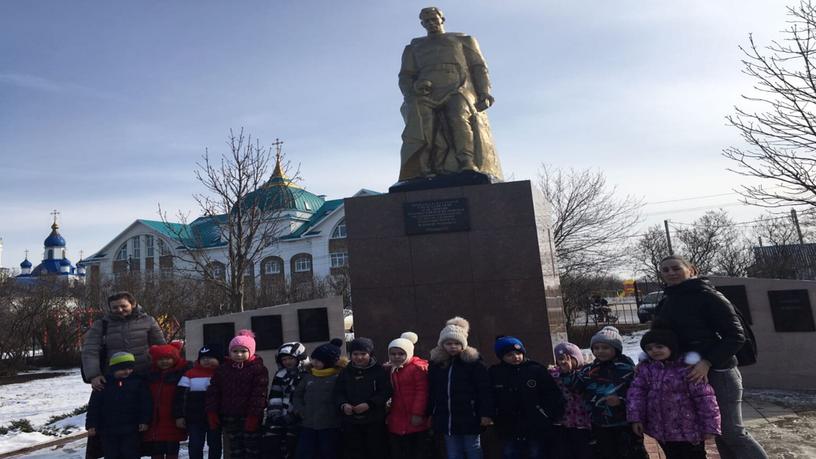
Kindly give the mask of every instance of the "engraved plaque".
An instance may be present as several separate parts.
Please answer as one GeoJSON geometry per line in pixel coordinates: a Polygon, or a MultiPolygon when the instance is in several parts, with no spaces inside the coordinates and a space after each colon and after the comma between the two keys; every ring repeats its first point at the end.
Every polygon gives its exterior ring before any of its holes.
{"type": "Polygon", "coordinates": [[[256,350],[271,350],[276,349],[283,344],[282,317],[279,315],[266,315],[262,316],[255,316],[251,317],[251,328],[256,336],[256,350]]]}
{"type": "Polygon", "coordinates": [[[749,325],[753,325],[752,315],[750,311],[746,289],[744,285],[733,285],[729,286],[717,286],[716,289],[725,296],[742,315],[745,320],[749,325]]]}
{"type": "Polygon", "coordinates": [[[469,231],[470,225],[467,201],[464,197],[455,199],[450,199],[404,203],[405,232],[409,235],[463,231],[469,231]]]}
{"type": "Polygon", "coordinates": [[[299,334],[300,342],[306,343],[311,342],[322,342],[329,341],[330,335],[327,308],[310,308],[306,309],[299,309],[297,312],[298,316],[299,334]]]}
{"type": "Polygon", "coordinates": [[[203,345],[215,345],[220,346],[222,351],[226,354],[228,350],[229,343],[235,335],[235,324],[232,322],[224,322],[220,323],[203,324],[203,345]]]}
{"type": "Polygon", "coordinates": [[[786,290],[768,291],[768,295],[775,329],[778,332],[811,332],[816,331],[808,290],[804,289],[798,289],[794,290],[786,290]]]}

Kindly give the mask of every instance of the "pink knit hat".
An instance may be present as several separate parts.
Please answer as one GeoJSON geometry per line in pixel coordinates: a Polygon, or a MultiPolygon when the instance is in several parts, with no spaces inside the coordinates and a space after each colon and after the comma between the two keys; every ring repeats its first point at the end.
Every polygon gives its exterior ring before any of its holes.
{"type": "Polygon", "coordinates": [[[254,340],[255,334],[251,330],[245,329],[241,329],[238,333],[229,343],[229,351],[231,352],[234,348],[239,347],[243,347],[248,349],[251,358],[255,354],[256,346],[255,338],[254,340]]]}

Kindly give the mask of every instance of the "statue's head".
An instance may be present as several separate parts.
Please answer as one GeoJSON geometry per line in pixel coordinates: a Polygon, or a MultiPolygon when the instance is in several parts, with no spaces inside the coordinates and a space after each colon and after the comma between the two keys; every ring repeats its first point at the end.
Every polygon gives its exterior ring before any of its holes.
{"type": "Polygon", "coordinates": [[[419,18],[423,27],[427,30],[429,34],[433,34],[444,33],[444,26],[445,18],[443,13],[438,7],[427,7],[420,10],[419,18]]]}

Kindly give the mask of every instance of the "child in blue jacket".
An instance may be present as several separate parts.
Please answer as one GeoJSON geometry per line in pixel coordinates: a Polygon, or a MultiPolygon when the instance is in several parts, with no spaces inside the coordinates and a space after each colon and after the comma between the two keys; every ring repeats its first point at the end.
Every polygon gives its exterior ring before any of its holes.
{"type": "Polygon", "coordinates": [[[591,338],[591,349],[596,360],[590,365],[586,366],[576,375],[573,385],[573,389],[583,394],[583,398],[590,406],[591,411],[592,435],[594,441],[595,457],[599,459],[648,459],[642,439],[633,433],[626,416],[626,394],[634,378],[634,364],[630,358],[623,354],[623,345],[621,335],[615,327],[606,326],[591,338]]]}

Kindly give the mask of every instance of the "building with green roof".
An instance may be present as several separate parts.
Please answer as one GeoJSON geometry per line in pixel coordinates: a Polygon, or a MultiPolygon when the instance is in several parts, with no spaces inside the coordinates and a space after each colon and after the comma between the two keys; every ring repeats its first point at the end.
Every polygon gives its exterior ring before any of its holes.
{"type": "MultiPolygon", "coordinates": [[[[257,207],[272,216],[270,220],[277,226],[278,236],[276,242],[266,247],[251,273],[261,289],[306,282],[340,272],[348,266],[343,199],[327,200],[325,196],[313,193],[290,180],[283,172],[278,158],[274,171],[267,182],[246,196],[242,210],[257,207]]],[[[89,282],[97,282],[106,277],[138,272],[147,276],[163,273],[189,271],[193,265],[185,266],[185,254],[190,251],[203,252],[212,261],[213,271],[222,277],[227,275],[226,239],[223,234],[229,214],[199,217],[190,222],[167,222],[148,219],[137,219],[96,252],[83,260],[89,282]]],[[[368,190],[360,190],[355,196],[378,193],[368,190]]]]}

